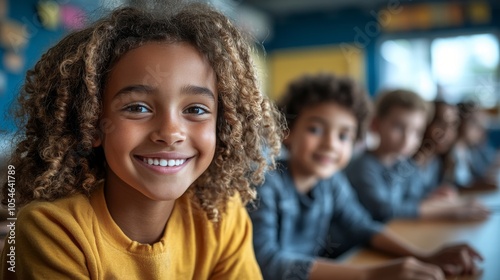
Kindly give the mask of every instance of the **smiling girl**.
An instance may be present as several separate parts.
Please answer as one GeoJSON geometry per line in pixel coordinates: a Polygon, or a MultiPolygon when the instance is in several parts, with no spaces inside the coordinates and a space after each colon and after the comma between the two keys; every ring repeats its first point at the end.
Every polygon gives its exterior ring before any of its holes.
{"type": "MultiPolygon", "coordinates": [[[[270,159],[279,151],[280,136],[276,110],[259,92],[248,45],[238,30],[221,14],[205,6],[195,4],[178,9],[176,13],[146,12],[131,8],[121,8],[87,28],[69,35],[47,52],[27,75],[26,83],[20,96],[21,114],[28,118],[11,164],[17,169],[16,203],[22,207],[17,216],[16,231],[16,272],[9,271],[7,248],[2,255],[2,279],[182,279],[260,279],[261,275],[252,249],[252,226],[243,205],[256,196],[252,187],[262,180],[268,155],[262,153],[263,145],[270,146],[270,159]]],[[[8,187],[4,186],[3,193],[5,199],[8,187]]]]}

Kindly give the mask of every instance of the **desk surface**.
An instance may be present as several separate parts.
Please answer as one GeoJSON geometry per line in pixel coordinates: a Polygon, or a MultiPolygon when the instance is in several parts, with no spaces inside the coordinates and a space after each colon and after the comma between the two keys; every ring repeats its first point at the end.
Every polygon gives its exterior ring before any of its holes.
{"type": "MultiPolygon", "coordinates": [[[[452,278],[455,279],[471,279],[494,280],[500,279],[500,191],[472,194],[467,194],[467,197],[475,197],[484,203],[493,210],[492,214],[487,220],[479,222],[456,222],[436,221],[402,220],[394,220],[387,225],[390,230],[413,245],[425,250],[433,250],[445,244],[460,242],[466,242],[473,246],[486,259],[478,265],[484,270],[481,275],[472,277],[452,278]]],[[[389,256],[367,249],[361,249],[352,253],[345,258],[343,262],[354,264],[373,264],[380,263],[389,259],[389,256]]]]}

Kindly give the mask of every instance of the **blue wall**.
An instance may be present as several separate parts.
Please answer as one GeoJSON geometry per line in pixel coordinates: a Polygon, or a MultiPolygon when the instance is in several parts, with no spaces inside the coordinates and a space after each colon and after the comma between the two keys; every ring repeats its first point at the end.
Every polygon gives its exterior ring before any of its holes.
{"type": "MultiPolygon", "coordinates": [[[[67,32],[61,27],[54,31],[47,30],[42,27],[36,15],[36,5],[39,0],[7,0],[8,4],[8,10],[7,14],[9,18],[26,25],[29,39],[28,43],[24,49],[19,52],[25,59],[24,69],[18,74],[8,73],[1,62],[0,65],[0,70],[7,74],[7,85],[6,92],[0,96],[0,132],[5,131],[12,132],[16,129],[14,123],[9,114],[9,109],[18,92],[24,81],[26,70],[32,68],[39,59],[43,53],[60,40],[67,32]]],[[[56,0],[55,2],[62,4],[72,4],[83,8],[87,11],[95,10],[99,4],[99,0],[90,0],[86,1],[80,0],[56,0]]],[[[0,47],[0,58],[3,58],[5,50],[0,47]]]]}

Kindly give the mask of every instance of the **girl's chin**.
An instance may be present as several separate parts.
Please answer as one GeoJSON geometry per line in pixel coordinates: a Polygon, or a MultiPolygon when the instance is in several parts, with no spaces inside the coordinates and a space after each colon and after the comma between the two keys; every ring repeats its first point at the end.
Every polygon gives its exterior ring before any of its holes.
{"type": "Polygon", "coordinates": [[[332,176],[338,172],[340,170],[337,168],[330,168],[332,169],[321,171],[320,170],[317,174],[320,179],[326,179],[332,176]]]}

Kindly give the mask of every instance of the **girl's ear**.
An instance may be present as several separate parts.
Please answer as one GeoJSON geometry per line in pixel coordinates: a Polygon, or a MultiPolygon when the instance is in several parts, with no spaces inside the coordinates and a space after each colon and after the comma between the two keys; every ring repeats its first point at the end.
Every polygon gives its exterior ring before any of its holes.
{"type": "Polygon", "coordinates": [[[289,147],[289,143],[290,141],[288,135],[285,135],[282,142],[285,147],[287,148],[289,147]]]}
{"type": "Polygon", "coordinates": [[[283,131],[283,138],[282,142],[284,146],[288,149],[289,149],[289,145],[291,140],[290,139],[290,134],[292,132],[288,129],[287,129],[283,131]]]}
{"type": "Polygon", "coordinates": [[[96,131],[98,132],[94,135],[94,139],[92,145],[95,149],[96,148],[100,146],[101,146],[102,142],[102,135],[101,131],[96,131]]]}
{"type": "Polygon", "coordinates": [[[100,137],[98,136],[95,138],[94,139],[92,146],[95,148],[99,147],[102,143],[102,141],[100,137]]]}

